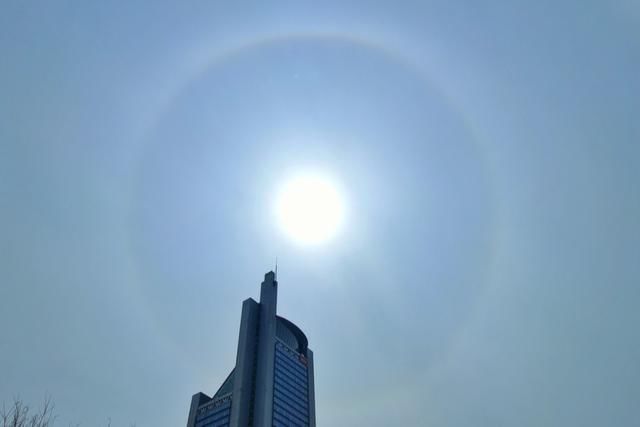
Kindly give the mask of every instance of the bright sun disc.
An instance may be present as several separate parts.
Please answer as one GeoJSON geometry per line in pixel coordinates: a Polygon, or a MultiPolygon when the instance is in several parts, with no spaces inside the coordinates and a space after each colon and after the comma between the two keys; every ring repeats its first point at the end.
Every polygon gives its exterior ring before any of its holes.
{"type": "Polygon", "coordinates": [[[303,175],[294,178],[285,184],[277,198],[276,213],[280,226],[293,240],[303,244],[317,244],[327,241],[336,234],[342,224],[344,215],[344,206],[342,198],[336,186],[328,179],[318,175],[303,175]]]}

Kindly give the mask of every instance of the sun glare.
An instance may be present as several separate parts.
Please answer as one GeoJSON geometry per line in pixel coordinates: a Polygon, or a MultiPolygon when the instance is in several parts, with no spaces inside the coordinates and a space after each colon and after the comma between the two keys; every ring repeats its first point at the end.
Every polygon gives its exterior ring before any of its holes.
{"type": "Polygon", "coordinates": [[[278,196],[276,206],[276,213],[279,225],[285,233],[298,243],[307,245],[318,244],[329,240],[337,234],[343,222],[345,210],[343,200],[337,186],[329,179],[321,175],[310,174],[297,176],[285,183],[278,196]]]}

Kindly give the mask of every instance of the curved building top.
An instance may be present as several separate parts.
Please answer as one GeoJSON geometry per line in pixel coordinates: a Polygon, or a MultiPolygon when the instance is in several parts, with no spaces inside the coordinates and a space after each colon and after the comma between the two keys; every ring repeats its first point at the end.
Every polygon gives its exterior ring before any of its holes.
{"type": "Polygon", "coordinates": [[[306,336],[299,327],[290,321],[280,316],[276,316],[277,321],[276,326],[276,336],[291,348],[306,356],[307,354],[308,340],[306,336]]]}

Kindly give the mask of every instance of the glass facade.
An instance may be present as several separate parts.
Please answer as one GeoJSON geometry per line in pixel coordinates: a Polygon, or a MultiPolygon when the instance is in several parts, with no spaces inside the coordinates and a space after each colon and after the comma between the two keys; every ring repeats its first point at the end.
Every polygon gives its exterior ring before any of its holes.
{"type": "Polygon", "coordinates": [[[303,355],[285,345],[280,341],[276,339],[275,350],[273,413],[273,427],[309,427],[309,417],[308,372],[306,359],[303,355]]]}
{"type": "Polygon", "coordinates": [[[209,403],[199,408],[196,418],[195,427],[228,427],[230,420],[231,400],[231,396],[226,397],[209,403]]]}

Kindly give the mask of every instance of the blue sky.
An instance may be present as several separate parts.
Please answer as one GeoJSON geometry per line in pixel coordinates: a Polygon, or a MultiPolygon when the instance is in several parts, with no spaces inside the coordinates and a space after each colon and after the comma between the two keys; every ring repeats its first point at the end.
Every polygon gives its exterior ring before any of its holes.
{"type": "Polygon", "coordinates": [[[632,2],[313,2],[41,2],[4,2],[0,27],[0,401],[19,395],[35,405],[48,393],[56,402],[60,424],[105,425],[171,426],[185,424],[191,395],[197,391],[214,392],[233,366],[242,299],[256,297],[263,275],[279,257],[279,312],[305,329],[315,354],[318,425],[335,426],[495,426],[638,425],[637,397],[640,393],[638,287],[640,109],[640,7],[632,2]],[[298,247],[279,232],[273,216],[274,195],[289,175],[312,169],[325,171],[341,183],[350,210],[342,234],[318,248],[298,247]]]}

